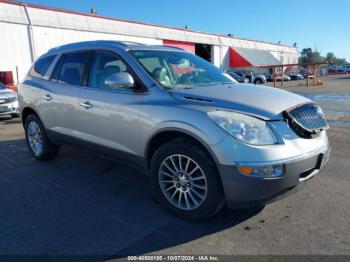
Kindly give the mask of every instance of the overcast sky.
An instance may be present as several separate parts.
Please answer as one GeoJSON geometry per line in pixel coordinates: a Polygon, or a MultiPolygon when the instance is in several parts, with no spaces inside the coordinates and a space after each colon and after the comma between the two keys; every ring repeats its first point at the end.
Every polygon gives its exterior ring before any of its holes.
{"type": "Polygon", "coordinates": [[[129,0],[125,1],[117,0],[26,0],[25,2],[84,12],[89,12],[91,7],[96,8],[99,15],[183,28],[187,24],[194,30],[224,34],[230,33],[236,36],[275,42],[280,41],[284,44],[292,44],[297,41],[299,49],[306,47],[317,48],[323,56],[328,52],[334,52],[336,56],[346,58],[350,63],[350,0],[260,0],[176,0],[172,1],[162,0],[129,0]]]}

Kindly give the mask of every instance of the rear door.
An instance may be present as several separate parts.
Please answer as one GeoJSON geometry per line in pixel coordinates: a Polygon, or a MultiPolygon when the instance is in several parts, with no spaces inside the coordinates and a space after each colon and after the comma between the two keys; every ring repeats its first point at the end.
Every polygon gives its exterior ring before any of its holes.
{"type": "Polygon", "coordinates": [[[41,116],[46,128],[50,131],[71,136],[77,136],[75,130],[77,129],[78,113],[78,98],[81,86],[84,85],[86,72],[89,60],[92,53],[88,51],[83,51],[77,52],[66,53],[61,56],[55,67],[50,80],[41,91],[42,98],[41,107],[41,116]]]}
{"type": "Polygon", "coordinates": [[[141,153],[139,148],[140,130],[140,107],[143,95],[141,83],[137,79],[128,65],[121,57],[114,53],[109,51],[96,51],[91,64],[88,85],[81,90],[79,100],[79,131],[81,138],[91,143],[111,149],[115,152],[123,152],[123,156],[139,155],[141,153]],[[105,85],[105,79],[111,75],[120,72],[127,72],[134,76],[135,82],[135,87],[131,88],[110,88],[105,85]]]}

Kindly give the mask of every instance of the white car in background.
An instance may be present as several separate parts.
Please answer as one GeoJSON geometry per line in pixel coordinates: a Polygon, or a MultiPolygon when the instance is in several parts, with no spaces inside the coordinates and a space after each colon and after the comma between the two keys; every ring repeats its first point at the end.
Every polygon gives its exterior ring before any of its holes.
{"type": "Polygon", "coordinates": [[[0,115],[10,115],[13,117],[18,117],[19,115],[18,101],[17,94],[16,92],[8,88],[3,84],[0,81],[0,115]]]}

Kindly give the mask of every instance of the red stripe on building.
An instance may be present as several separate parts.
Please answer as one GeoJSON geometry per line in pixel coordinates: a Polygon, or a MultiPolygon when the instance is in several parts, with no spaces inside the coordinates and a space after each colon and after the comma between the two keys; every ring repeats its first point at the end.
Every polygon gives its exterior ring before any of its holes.
{"type": "Polygon", "coordinates": [[[163,45],[175,47],[181,48],[189,52],[194,53],[195,53],[195,45],[194,43],[178,41],[168,40],[163,40],[163,45]]]}
{"type": "Polygon", "coordinates": [[[243,57],[237,52],[232,48],[230,48],[229,51],[229,63],[230,67],[250,67],[253,65],[250,62],[243,57]]]}

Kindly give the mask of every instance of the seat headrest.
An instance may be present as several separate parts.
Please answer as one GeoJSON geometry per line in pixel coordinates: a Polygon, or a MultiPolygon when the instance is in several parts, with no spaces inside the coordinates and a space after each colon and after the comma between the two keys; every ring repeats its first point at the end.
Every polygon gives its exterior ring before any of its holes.
{"type": "Polygon", "coordinates": [[[120,73],[121,70],[119,66],[113,65],[109,65],[111,66],[106,66],[104,69],[104,75],[107,77],[111,75],[116,73],[120,73]]]}
{"type": "Polygon", "coordinates": [[[162,82],[166,80],[167,73],[166,69],[162,67],[157,67],[159,68],[154,69],[152,73],[152,76],[157,80],[160,82],[162,82]]]}

